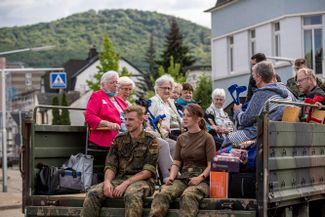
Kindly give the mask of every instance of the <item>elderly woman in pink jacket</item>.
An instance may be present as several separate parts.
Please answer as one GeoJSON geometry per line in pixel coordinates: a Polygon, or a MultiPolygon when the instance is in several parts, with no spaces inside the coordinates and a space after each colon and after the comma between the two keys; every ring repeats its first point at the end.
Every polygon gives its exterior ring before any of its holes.
{"type": "Polygon", "coordinates": [[[101,90],[94,92],[91,96],[88,102],[85,114],[85,119],[88,125],[91,129],[89,139],[91,145],[99,146],[103,148],[107,148],[111,146],[113,140],[119,131],[123,131],[124,121],[124,110],[127,106],[126,102],[122,99],[117,96],[116,95],[118,79],[119,79],[118,73],[114,71],[108,71],[102,75],[100,83],[101,87],[101,90]],[[101,128],[104,127],[108,130],[100,130],[97,128],[101,128]]]}

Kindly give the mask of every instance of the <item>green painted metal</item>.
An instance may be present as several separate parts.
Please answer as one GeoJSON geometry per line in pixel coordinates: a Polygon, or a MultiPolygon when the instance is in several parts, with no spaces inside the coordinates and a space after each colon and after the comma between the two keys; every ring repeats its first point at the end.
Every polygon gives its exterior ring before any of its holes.
{"type": "Polygon", "coordinates": [[[269,191],[268,196],[270,202],[284,203],[286,201],[291,200],[294,202],[298,201],[302,202],[307,200],[311,200],[315,197],[319,198],[319,195],[325,195],[325,125],[306,123],[296,123],[274,122],[270,121],[267,132],[268,138],[268,178],[269,191]]]}

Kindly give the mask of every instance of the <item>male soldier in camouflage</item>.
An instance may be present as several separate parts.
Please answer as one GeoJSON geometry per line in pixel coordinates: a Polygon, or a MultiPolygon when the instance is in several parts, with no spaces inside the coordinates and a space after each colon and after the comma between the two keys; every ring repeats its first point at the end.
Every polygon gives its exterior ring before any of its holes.
{"type": "Polygon", "coordinates": [[[118,135],[114,140],[106,159],[105,168],[105,178],[104,182],[94,186],[88,192],[83,205],[81,216],[86,217],[95,217],[99,216],[102,202],[107,198],[119,198],[124,196],[125,206],[125,216],[130,217],[141,217],[143,210],[143,198],[152,195],[154,188],[154,183],[153,178],[156,174],[156,167],[159,148],[157,141],[152,135],[144,131],[142,126],[144,113],[142,107],[136,105],[128,107],[125,111],[125,119],[128,132],[118,135]]]}

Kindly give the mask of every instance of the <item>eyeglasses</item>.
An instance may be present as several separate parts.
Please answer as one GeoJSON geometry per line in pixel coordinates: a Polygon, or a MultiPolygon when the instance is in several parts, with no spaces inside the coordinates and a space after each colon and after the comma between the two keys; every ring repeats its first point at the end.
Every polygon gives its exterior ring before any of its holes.
{"type": "Polygon", "coordinates": [[[298,84],[303,83],[301,82],[311,77],[306,77],[298,80],[296,80],[296,84],[298,84]]]}
{"type": "Polygon", "coordinates": [[[118,84],[118,83],[117,79],[116,81],[109,81],[105,83],[109,84],[118,84]]]}
{"type": "Polygon", "coordinates": [[[171,91],[173,89],[170,87],[158,87],[161,89],[165,91],[171,91]]]}
{"type": "Polygon", "coordinates": [[[120,90],[127,91],[132,91],[134,89],[130,88],[120,88],[120,90]]]}

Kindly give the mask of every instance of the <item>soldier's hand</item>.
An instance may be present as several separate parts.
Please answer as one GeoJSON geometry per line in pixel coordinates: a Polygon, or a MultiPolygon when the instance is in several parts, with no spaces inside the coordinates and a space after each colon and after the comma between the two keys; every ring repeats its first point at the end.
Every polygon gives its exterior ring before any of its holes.
{"type": "Polygon", "coordinates": [[[188,184],[188,185],[193,186],[195,186],[199,184],[203,181],[201,176],[196,176],[198,177],[194,177],[190,178],[190,180],[188,184]]]}
{"type": "Polygon", "coordinates": [[[114,188],[114,187],[111,182],[107,181],[105,181],[103,187],[104,195],[109,198],[114,198],[113,194],[114,188]]]}
{"type": "Polygon", "coordinates": [[[122,197],[125,191],[128,186],[128,182],[126,181],[123,182],[114,189],[113,194],[114,197],[122,197]]]}

